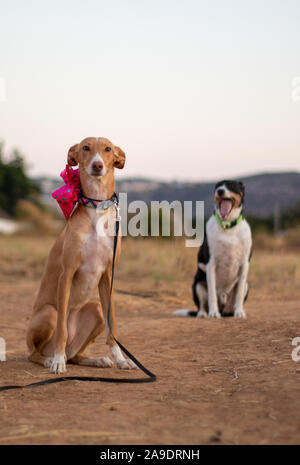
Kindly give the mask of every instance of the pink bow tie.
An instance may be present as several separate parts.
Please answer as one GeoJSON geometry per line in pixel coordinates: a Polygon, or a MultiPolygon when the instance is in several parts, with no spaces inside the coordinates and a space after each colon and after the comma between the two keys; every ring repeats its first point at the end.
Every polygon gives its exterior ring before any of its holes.
{"type": "Polygon", "coordinates": [[[60,175],[65,182],[65,185],[61,187],[52,193],[52,197],[57,201],[67,221],[68,220],[75,206],[78,201],[81,187],[79,173],[78,169],[74,170],[68,165],[66,165],[66,169],[62,171],[60,175]]]}

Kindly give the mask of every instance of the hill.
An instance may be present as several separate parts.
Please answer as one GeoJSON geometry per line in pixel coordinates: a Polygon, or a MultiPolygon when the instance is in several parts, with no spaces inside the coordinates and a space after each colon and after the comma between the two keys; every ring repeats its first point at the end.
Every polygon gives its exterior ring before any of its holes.
{"type": "MultiPolygon", "coordinates": [[[[300,173],[296,172],[281,172],[277,173],[262,173],[246,177],[238,178],[246,184],[245,212],[252,215],[263,218],[274,214],[274,209],[279,207],[282,211],[287,208],[295,206],[300,200],[300,173]]],[[[213,203],[212,196],[215,182],[163,182],[146,178],[124,178],[120,177],[117,182],[117,192],[126,192],[128,195],[128,201],[138,200],[142,200],[148,203],[153,200],[166,200],[170,202],[174,200],[187,201],[203,200],[205,203],[205,213],[207,217],[213,209],[213,203]]],[[[45,177],[41,177],[36,180],[41,184],[43,195],[43,199],[48,205],[53,203],[51,196],[51,192],[61,185],[62,181],[45,177]]]]}
{"type": "MultiPolygon", "coordinates": [[[[275,209],[279,206],[281,210],[286,208],[295,206],[300,200],[300,173],[294,172],[284,172],[280,173],[263,173],[238,179],[244,182],[246,186],[245,209],[246,213],[260,217],[266,217],[272,215],[275,209]]],[[[215,182],[205,183],[161,182],[138,178],[132,178],[130,179],[120,180],[117,187],[119,192],[128,192],[128,201],[140,199],[148,202],[152,200],[167,200],[170,202],[174,200],[186,201],[189,200],[204,200],[205,204],[205,214],[208,216],[213,208],[213,203],[212,196],[214,189],[215,182]]]]}

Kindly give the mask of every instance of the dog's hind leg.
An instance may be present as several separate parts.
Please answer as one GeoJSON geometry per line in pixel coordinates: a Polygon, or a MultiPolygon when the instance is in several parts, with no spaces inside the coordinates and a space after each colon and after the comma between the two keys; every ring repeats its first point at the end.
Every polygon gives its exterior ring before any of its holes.
{"type": "MultiPolygon", "coordinates": [[[[207,317],[208,303],[208,295],[206,285],[206,283],[198,282],[194,287],[193,291],[195,295],[196,296],[197,296],[198,305],[198,309],[197,318],[205,318],[207,317]]],[[[194,299],[195,301],[195,296],[194,299]]]]}
{"type": "Polygon", "coordinates": [[[26,340],[29,351],[28,359],[33,362],[47,367],[47,357],[43,354],[43,350],[47,344],[51,341],[56,327],[57,315],[56,309],[51,305],[47,304],[34,314],[30,322],[27,333],[26,340]]]}
{"type": "Polygon", "coordinates": [[[197,307],[197,311],[182,309],[174,311],[173,314],[177,316],[184,317],[194,317],[203,318],[207,317],[208,307],[208,299],[206,285],[206,281],[198,281],[195,278],[192,288],[193,298],[194,302],[197,307]]]}
{"type": "Polygon", "coordinates": [[[113,366],[113,363],[109,357],[88,357],[84,353],[88,345],[93,342],[96,338],[105,328],[105,324],[102,309],[100,302],[89,302],[78,312],[70,315],[68,321],[68,339],[66,349],[66,353],[67,359],[72,363],[81,365],[105,368],[113,366]]]}

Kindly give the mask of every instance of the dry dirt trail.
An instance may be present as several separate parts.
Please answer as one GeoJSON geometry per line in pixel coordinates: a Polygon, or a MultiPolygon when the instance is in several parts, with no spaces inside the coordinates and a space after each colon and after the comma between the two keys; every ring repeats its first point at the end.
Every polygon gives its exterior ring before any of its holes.
{"type": "MultiPolygon", "coordinates": [[[[150,276],[134,246],[128,241],[128,249],[122,258],[116,281],[116,296],[119,336],[121,341],[143,364],[158,376],[157,382],[141,385],[71,382],[0,393],[0,444],[300,444],[300,403],[299,398],[300,364],[291,359],[292,339],[300,335],[299,295],[279,295],[275,283],[261,282],[268,263],[282,258],[266,256],[264,264],[254,263],[252,274],[252,288],[247,305],[248,320],[241,321],[230,318],[219,320],[199,320],[172,317],[172,310],[181,307],[192,307],[190,283],[181,276],[154,275],[164,269],[163,251],[150,276]],[[141,262],[141,270],[136,266],[141,262]]],[[[25,339],[26,328],[44,259],[51,241],[35,240],[34,253],[29,254],[32,244],[27,238],[28,243],[9,244],[2,251],[0,310],[0,336],[6,338],[8,362],[0,364],[0,384],[27,384],[51,377],[48,370],[27,361],[25,339]]],[[[68,365],[68,375],[91,376],[140,377],[145,376],[139,371],[123,373],[116,369],[98,369],[68,365]]],[[[108,353],[102,335],[91,348],[91,353],[102,355],[108,353]]],[[[189,258],[178,265],[188,274],[194,262],[194,254],[189,251],[189,258]]],[[[149,256],[160,254],[161,246],[152,246],[149,256]]]]}

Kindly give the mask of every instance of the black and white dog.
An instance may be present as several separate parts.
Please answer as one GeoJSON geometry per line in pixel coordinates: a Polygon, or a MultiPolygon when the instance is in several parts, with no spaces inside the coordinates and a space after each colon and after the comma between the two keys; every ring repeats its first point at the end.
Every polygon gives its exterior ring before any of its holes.
{"type": "Polygon", "coordinates": [[[178,310],[173,313],[179,316],[191,316],[204,317],[219,318],[223,316],[233,316],[237,318],[245,318],[246,316],[243,306],[248,294],[248,284],[247,279],[252,247],[252,239],[250,226],[242,215],[243,203],[245,195],[245,188],[243,182],[224,180],[216,184],[214,193],[215,209],[214,213],[207,221],[203,243],[199,249],[198,258],[198,266],[193,285],[193,299],[199,311],[178,310]]]}

